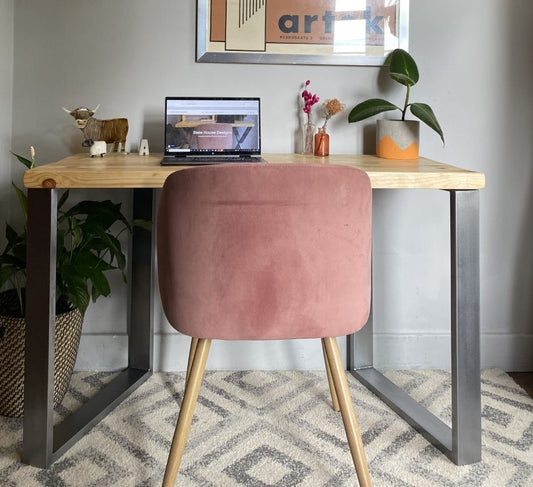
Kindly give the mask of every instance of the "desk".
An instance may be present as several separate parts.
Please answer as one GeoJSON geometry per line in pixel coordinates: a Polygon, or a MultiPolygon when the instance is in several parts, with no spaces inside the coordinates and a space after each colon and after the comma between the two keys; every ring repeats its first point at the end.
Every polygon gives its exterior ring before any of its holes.
{"type": "MultiPolygon", "coordinates": [[[[153,233],[137,228],[132,237],[130,291],[128,367],[101,392],[59,425],[53,426],[53,381],[55,293],[55,265],[57,190],[63,188],[131,188],[133,192],[133,218],[153,219],[155,189],[160,188],[169,174],[186,166],[159,166],[161,155],[140,156],[119,154],[93,159],[84,153],[26,171],[23,184],[28,188],[28,254],[27,311],[23,461],[35,466],[46,467],[58,458],[96,423],[150,376],[152,369],[152,341],[153,329],[151,293],[144,291],[153,278],[153,233]]],[[[414,401],[373,367],[373,333],[372,318],[362,331],[348,338],[348,370],[381,398],[457,464],[469,464],[481,459],[480,355],[479,350],[479,190],[485,186],[485,175],[422,158],[415,161],[392,161],[366,155],[334,155],[324,158],[294,154],[265,154],[264,158],[270,163],[299,163],[308,162],[340,164],[359,168],[368,173],[374,189],[436,189],[449,191],[451,216],[451,270],[452,416],[452,429],[447,426],[414,401]]]]}

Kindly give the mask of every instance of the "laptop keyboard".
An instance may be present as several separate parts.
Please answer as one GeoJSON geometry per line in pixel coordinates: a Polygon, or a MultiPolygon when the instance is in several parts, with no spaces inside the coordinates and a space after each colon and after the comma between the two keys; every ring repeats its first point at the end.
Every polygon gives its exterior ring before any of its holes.
{"type": "Polygon", "coordinates": [[[266,162],[265,160],[259,157],[247,156],[236,157],[224,156],[219,156],[215,157],[211,156],[189,156],[185,158],[169,157],[165,157],[162,161],[163,164],[171,165],[173,164],[178,165],[201,164],[238,163],[251,163],[266,162]]]}

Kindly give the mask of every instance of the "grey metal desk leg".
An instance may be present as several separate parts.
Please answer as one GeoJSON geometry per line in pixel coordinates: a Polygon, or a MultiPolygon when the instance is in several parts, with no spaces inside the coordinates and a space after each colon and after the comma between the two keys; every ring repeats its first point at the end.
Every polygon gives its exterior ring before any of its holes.
{"type": "MultiPolygon", "coordinates": [[[[131,256],[130,294],[129,337],[129,349],[128,362],[130,368],[148,371],[153,369],[153,315],[152,311],[153,291],[152,281],[153,277],[152,267],[154,259],[153,254],[155,247],[155,227],[152,228],[152,233],[140,228],[134,228],[132,237],[131,256]]],[[[152,221],[154,210],[154,191],[150,189],[133,189],[133,218],[152,221]]]]}
{"type": "Polygon", "coordinates": [[[352,374],[426,438],[458,465],[470,464],[481,460],[481,433],[479,305],[479,191],[450,191],[451,231],[451,323],[452,387],[452,429],[423,407],[373,367],[372,351],[366,350],[373,348],[373,334],[364,329],[348,338],[348,369],[352,374]]]}
{"type": "Polygon", "coordinates": [[[373,299],[371,299],[371,307],[369,317],[367,322],[363,328],[355,334],[349,335],[347,337],[347,370],[352,371],[370,368],[373,368],[373,347],[374,343],[373,336],[373,299]]]}
{"type": "MultiPolygon", "coordinates": [[[[152,266],[153,262],[152,245],[153,233],[137,228],[133,234],[131,253],[130,299],[129,354],[128,367],[117,375],[107,386],[59,424],[53,427],[53,377],[55,321],[55,283],[57,224],[57,195],[55,190],[29,189],[28,194],[28,260],[27,309],[24,430],[23,437],[23,462],[45,469],[64,453],[127,396],[149,378],[152,372],[152,266]]],[[[134,190],[134,217],[152,221],[152,190],[134,190]]]]}
{"type": "Polygon", "coordinates": [[[460,465],[473,463],[481,460],[481,406],[480,373],[480,275],[479,252],[479,191],[451,191],[450,196],[451,222],[451,248],[452,304],[451,309],[452,361],[452,401],[453,461],[460,465]]]}
{"type": "Polygon", "coordinates": [[[56,255],[57,221],[57,191],[53,189],[28,189],[27,249],[26,326],[25,361],[25,383],[23,437],[23,462],[42,467],[47,466],[53,452],[53,378],[54,362],[56,255]]]}

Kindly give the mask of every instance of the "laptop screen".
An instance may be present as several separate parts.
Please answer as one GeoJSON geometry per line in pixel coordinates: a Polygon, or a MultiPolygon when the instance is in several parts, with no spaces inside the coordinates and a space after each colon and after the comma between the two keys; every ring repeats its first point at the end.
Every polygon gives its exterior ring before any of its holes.
{"type": "Polygon", "coordinates": [[[252,155],[261,153],[260,120],[260,98],[218,98],[166,97],[165,102],[165,156],[185,157],[189,155],[252,155]]]}

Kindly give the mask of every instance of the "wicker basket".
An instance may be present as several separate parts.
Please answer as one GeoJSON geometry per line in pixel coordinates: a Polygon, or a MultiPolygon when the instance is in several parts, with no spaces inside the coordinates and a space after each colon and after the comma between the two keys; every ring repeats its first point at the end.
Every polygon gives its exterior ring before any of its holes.
{"type": "MultiPolygon", "coordinates": [[[[26,323],[24,318],[0,316],[0,415],[14,417],[22,417],[24,404],[24,370],[25,348],[25,331],[26,323]]],[[[67,390],[74,367],[79,346],[83,318],[78,309],[57,315],[55,325],[54,393],[54,407],[60,404],[67,390]]]]}

